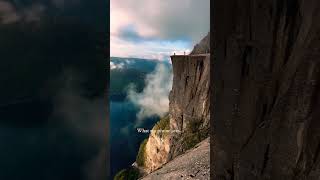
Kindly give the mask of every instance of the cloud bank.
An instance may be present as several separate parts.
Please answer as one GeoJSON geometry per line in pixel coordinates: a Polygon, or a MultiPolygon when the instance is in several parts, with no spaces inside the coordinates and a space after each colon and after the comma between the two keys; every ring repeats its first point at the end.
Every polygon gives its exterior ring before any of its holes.
{"type": "Polygon", "coordinates": [[[131,102],[140,107],[140,110],[137,115],[138,122],[148,117],[152,116],[157,115],[161,117],[167,113],[169,109],[169,101],[168,97],[172,86],[172,74],[171,69],[163,64],[158,64],[155,70],[151,73],[147,75],[145,80],[146,84],[144,90],[140,93],[136,92],[136,91],[133,87],[129,88],[128,93],[128,98],[131,102]]]}
{"type": "Polygon", "coordinates": [[[111,61],[110,62],[110,69],[122,69],[123,68],[125,64],[123,63],[115,63],[111,61]]]}
{"type": "Polygon", "coordinates": [[[111,0],[111,25],[110,29],[111,37],[111,56],[134,57],[140,57],[156,59],[167,59],[174,51],[177,54],[183,54],[184,51],[190,51],[195,43],[199,41],[204,36],[209,32],[210,20],[210,0],[193,0],[173,1],[151,0],[111,0]]]}
{"type": "Polygon", "coordinates": [[[142,37],[148,38],[171,39],[195,38],[195,40],[199,40],[204,35],[208,32],[210,24],[210,0],[197,0],[199,1],[191,0],[166,1],[158,0],[111,0],[111,34],[119,34],[123,28],[130,26],[136,30],[136,34],[142,37]]]}
{"type": "MultiPolygon", "coordinates": [[[[107,114],[108,105],[106,105],[104,97],[90,98],[85,96],[80,92],[83,92],[83,88],[78,85],[84,77],[79,74],[75,69],[65,69],[63,73],[59,77],[62,81],[62,87],[55,97],[53,104],[54,106],[52,117],[54,117],[59,120],[63,128],[67,129],[67,132],[78,138],[77,142],[82,144],[83,146],[87,146],[80,152],[87,153],[91,159],[83,163],[84,168],[82,173],[86,176],[88,180],[94,180],[105,179],[108,173],[106,167],[110,164],[106,161],[107,155],[107,151],[106,147],[108,142],[108,132],[107,121],[109,121],[107,114]]],[[[54,135],[55,137],[55,133],[50,133],[54,135]]],[[[52,122],[54,125],[56,122],[52,122]]]]}

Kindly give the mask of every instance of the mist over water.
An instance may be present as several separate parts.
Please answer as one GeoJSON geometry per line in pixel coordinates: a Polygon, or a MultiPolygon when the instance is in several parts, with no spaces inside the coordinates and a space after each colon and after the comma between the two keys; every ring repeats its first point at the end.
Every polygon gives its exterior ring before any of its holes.
{"type": "MultiPolygon", "coordinates": [[[[172,78],[170,65],[165,65],[155,61],[153,66],[149,66],[143,67],[144,61],[133,61],[130,64],[141,71],[147,71],[147,73],[139,79],[135,79],[130,82],[126,82],[126,90],[124,96],[127,97],[120,100],[117,98],[111,98],[110,105],[110,129],[111,135],[110,139],[111,145],[111,173],[112,177],[122,169],[127,168],[136,160],[136,156],[141,142],[148,137],[148,134],[142,133],[138,133],[137,128],[142,128],[151,129],[161,116],[168,112],[168,95],[171,88],[172,78]],[[137,84],[142,80],[144,85],[141,90],[137,89],[137,84]]],[[[118,62],[118,64],[113,62],[113,67],[122,68],[128,63],[118,62]],[[117,65],[122,63],[122,66],[117,65]]],[[[113,76],[111,71],[111,82],[117,77],[113,76]]],[[[122,69],[122,73],[131,72],[128,70],[122,69]]],[[[110,88],[112,89],[112,83],[110,88]]]]}
{"type": "Polygon", "coordinates": [[[140,121],[148,117],[156,115],[160,117],[164,116],[169,110],[169,93],[172,87],[172,74],[169,68],[163,64],[158,64],[153,72],[147,75],[145,79],[145,83],[146,85],[141,93],[138,92],[131,86],[128,91],[128,98],[131,102],[140,107],[140,110],[137,115],[137,119],[140,121]]]}

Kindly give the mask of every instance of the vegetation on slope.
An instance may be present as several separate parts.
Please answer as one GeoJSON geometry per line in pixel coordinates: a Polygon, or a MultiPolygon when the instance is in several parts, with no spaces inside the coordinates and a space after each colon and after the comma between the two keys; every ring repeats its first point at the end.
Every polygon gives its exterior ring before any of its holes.
{"type": "Polygon", "coordinates": [[[145,157],[146,159],[145,151],[146,145],[148,141],[148,138],[146,138],[140,145],[138,153],[136,159],[136,163],[139,165],[137,166],[144,167],[145,163],[145,157]]]}
{"type": "Polygon", "coordinates": [[[208,132],[204,130],[201,130],[201,122],[203,121],[196,119],[192,120],[187,124],[187,126],[185,132],[184,131],[182,136],[183,140],[183,144],[182,145],[184,150],[188,150],[192,148],[197,144],[203,140],[208,137],[208,132]]]}
{"type": "Polygon", "coordinates": [[[168,115],[164,117],[157,122],[153,128],[153,130],[170,130],[170,122],[169,115],[168,115]]]}
{"type": "Polygon", "coordinates": [[[114,180],[137,180],[140,176],[139,170],[135,168],[131,168],[133,167],[126,169],[124,169],[120,171],[115,175],[114,180]]]}

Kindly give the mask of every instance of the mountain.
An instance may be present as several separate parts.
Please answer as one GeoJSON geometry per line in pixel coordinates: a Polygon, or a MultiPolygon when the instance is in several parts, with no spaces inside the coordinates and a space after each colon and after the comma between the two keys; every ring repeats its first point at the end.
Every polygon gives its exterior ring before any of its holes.
{"type": "Polygon", "coordinates": [[[203,54],[210,53],[210,32],[197,44],[196,44],[190,54],[192,55],[193,54],[203,54]]]}

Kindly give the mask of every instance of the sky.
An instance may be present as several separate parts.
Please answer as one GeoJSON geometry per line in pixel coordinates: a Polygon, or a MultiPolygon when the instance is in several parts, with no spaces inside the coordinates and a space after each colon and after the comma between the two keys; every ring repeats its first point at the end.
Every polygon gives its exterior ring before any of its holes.
{"type": "Polygon", "coordinates": [[[131,57],[151,59],[164,60],[168,59],[172,53],[181,54],[190,52],[195,44],[201,40],[209,31],[210,27],[210,0],[111,0],[110,9],[111,16],[110,19],[110,52],[112,57],[131,57]]]}

